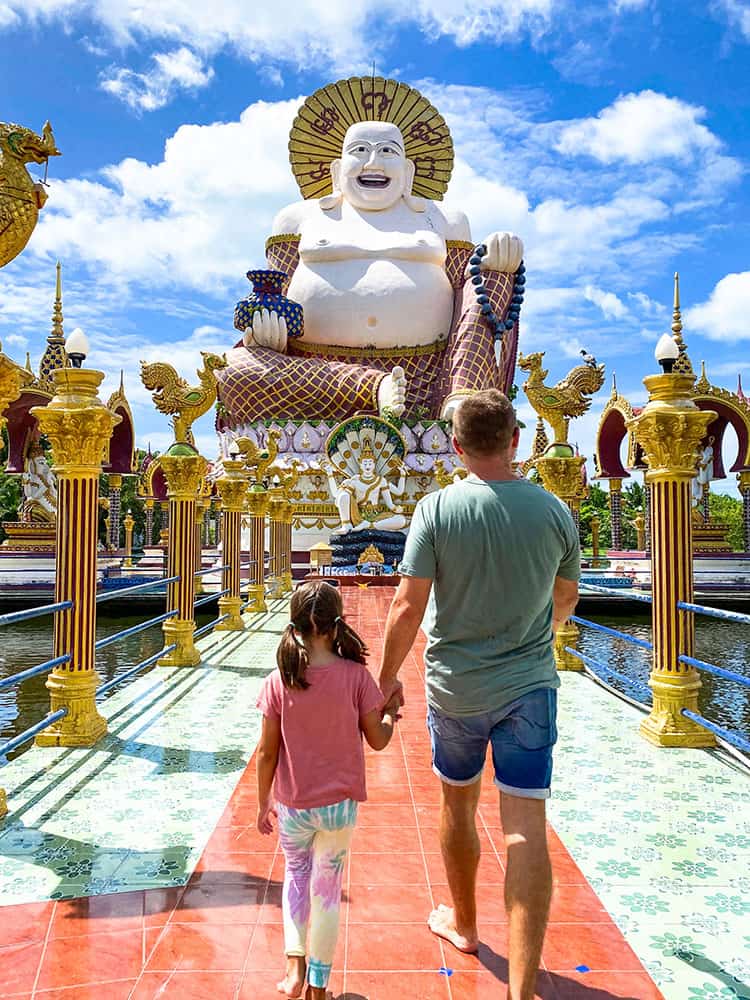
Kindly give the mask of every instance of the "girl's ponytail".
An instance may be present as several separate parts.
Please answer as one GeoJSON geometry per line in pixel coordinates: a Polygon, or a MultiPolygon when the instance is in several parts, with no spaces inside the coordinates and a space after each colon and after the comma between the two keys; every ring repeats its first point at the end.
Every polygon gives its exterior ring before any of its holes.
{"type": "Polygon", "coordinates": [[[296,638],[294,622],[290,622],[284,630],[277,652],[277,663],[284,686],[290,689],[305,689],[310,686],[305,676],[309,660],[308,654],[304,647],[296,638]]]}
{"type": "Polygon", "coordinates": [[[335,652],[342,658],[365,664],[368,653],[367,646],[351,626],[347,624],[341,616],[336,616],[334,623],[333,640],[335,652]]]}

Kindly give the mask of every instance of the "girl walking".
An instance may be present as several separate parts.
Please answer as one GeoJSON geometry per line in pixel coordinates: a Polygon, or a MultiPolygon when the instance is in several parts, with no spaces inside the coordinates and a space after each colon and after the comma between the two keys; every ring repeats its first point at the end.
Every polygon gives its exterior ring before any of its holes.
{"type": "Polygon", "coordinates": [[[277,988],[289,997],[300,997],[307,977],[306,1000],[325,1000],[337,938],[343,872],[356,819],[358,802],[366,800],[365,765],[362,734],[373,749],[382,751],[392,738],[397,697],[383,709],[383,696],[365,665],[367,650],[364,643],[344,621],[342,602],[338,589],[324,582],[301,585],[291,596],[290,618],[277,651],[278,670],[266,678],[257,703],[263,714],[263,729],[257,753],[258,808],[257,827],[262,834],[273,833],[271,817],[276,816],[286,864],[282,903],[287,973],[277,988]]]}

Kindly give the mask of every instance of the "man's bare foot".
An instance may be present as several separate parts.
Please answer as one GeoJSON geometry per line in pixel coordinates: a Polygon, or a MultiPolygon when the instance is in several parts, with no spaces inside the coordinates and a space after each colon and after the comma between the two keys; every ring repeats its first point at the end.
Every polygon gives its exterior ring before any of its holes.
{"type": "Polygon", "coordinates": [[[286,975],[277,985],[278,992],[290,998],[301,998],[306,976],[306,961],[304,957],[296,956],[287,956],[286,961],[286,975]]]}
{"type": "Polygon", "coordinates": [[[428,919],[428,926],[435,935],[448,941],[458,950],[465,953],[477,953],[479,945],[479,939],[475,931],[471,936],[459,934],[455,922],[455,917],[453,908],[440,904],[436,909],[432,911],[428,919]]]}

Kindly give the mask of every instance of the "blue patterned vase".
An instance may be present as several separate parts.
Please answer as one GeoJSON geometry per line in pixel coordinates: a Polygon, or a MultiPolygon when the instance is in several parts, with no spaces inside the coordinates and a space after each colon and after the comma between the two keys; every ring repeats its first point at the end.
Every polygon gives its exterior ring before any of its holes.
{"type": "Polygon", "coordinates": [[[246,298],[237,303],[234,315],[234,327],[241,331],[251,328],[254,314],[262,308],[285,318],[288,338],[299,338],[304,335],[303,306],[283,296],[282,285],[287,275],[281,271],[266,269],[248,270],[247,277],[253,285],[253,292],[246,298]]]}

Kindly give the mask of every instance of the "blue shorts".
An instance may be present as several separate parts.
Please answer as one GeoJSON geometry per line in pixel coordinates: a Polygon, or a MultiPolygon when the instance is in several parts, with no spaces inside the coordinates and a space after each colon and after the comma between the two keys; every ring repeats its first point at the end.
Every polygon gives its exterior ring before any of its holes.
{"type": "Polygon", "coordinates": [[[468,785],[480,780],[485,763],[488,745],[491,743],[496,785],[502,792],[519,797],[543,799],[549,797],[552,769],[552,748],[557,739],[556,715],[557,690],[542,687],[527,694],[500,709],[479,715],[457,717],[447,716],[428,706],[427,723],[431,738],[433,771],[447,784],[458,786],[468,785]]]}

